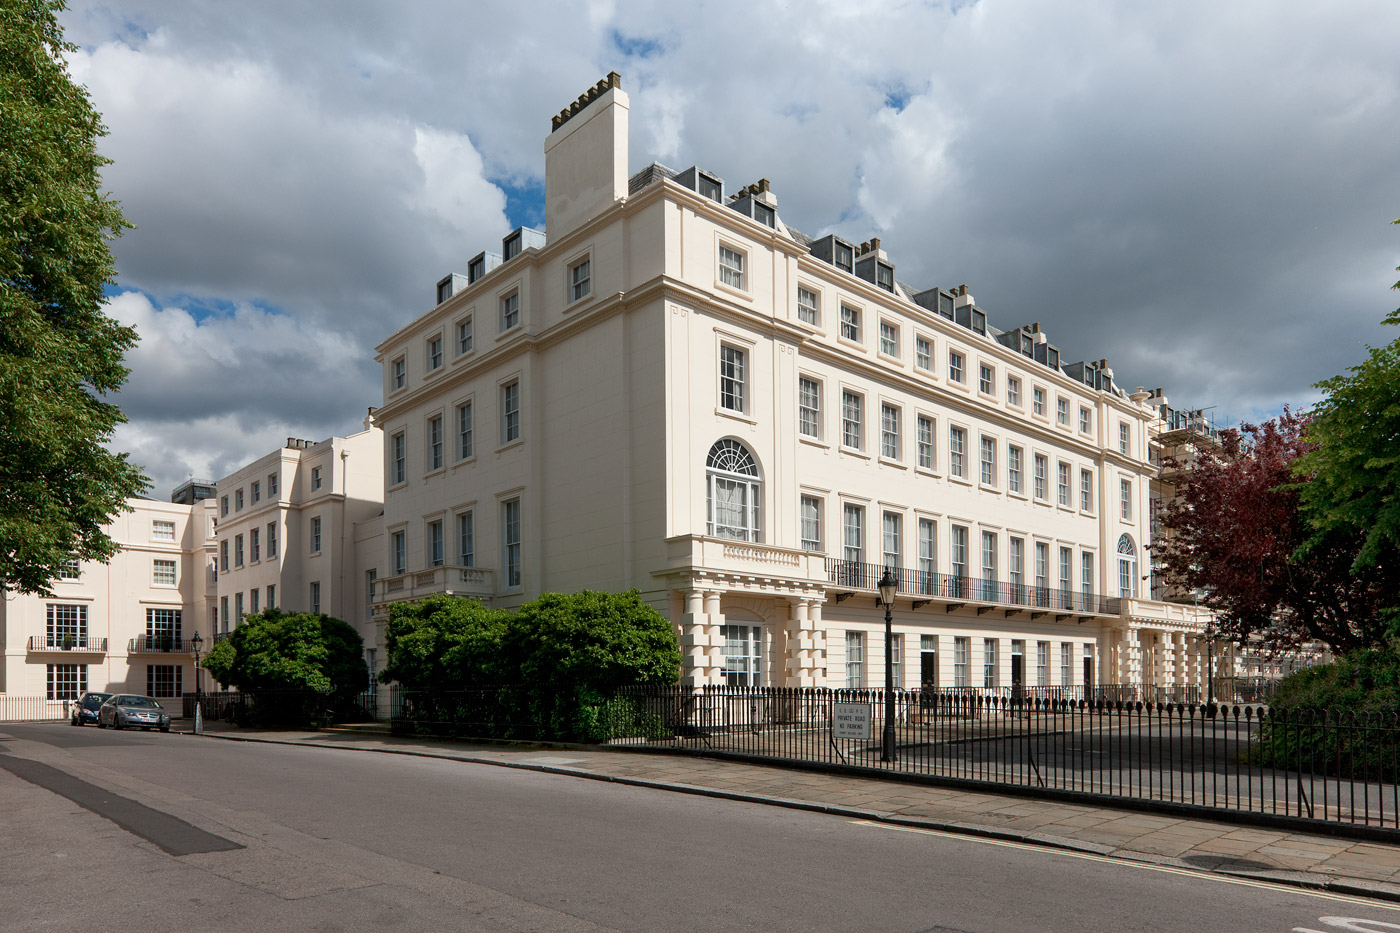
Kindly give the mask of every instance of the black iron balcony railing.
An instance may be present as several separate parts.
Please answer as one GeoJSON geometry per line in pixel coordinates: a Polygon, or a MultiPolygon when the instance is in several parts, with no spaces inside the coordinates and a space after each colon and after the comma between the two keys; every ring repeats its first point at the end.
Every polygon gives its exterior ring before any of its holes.
{"type": "Polygon", "coordinates": [[[85,636],[61,635],[57,636],[39,635],[29,636],[28,643],[28,651],[63,651],[67,650],[95,652],[105,652],[107,648],[107,639],[85,636]]]}
{"type": "Polygon", "coordinates": [[[130,640],[127,653],[194,653],[194,648],[191,640],[179,639],[172,636],[156,635],[158,636],[139,636],[130,640]]]}
{"type": "MultiPolygon", "coordinates": [[[[981,603],[1059,613],[1116,615],[1121,613],[1121,599],[1096,593],[1047,587],[901,568],[891,568],[898,582],[898,594],[916,599],[925,598],[948,602],[981,603]]],[[[883,565],[827,558],[828,582],[837,587],[874,591],[885,570],[883,565]]]]}

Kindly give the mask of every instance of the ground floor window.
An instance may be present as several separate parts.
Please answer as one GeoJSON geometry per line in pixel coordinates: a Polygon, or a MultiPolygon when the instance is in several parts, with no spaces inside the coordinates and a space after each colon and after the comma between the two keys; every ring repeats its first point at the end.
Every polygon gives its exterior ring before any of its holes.
{"type": "Polygon", "coordinates": [[[965,688],[970,686],[970,637],[954,636],[954,687],[965,688]]]}
{"type": "Polygon", "coordinates": [[[47,665],[47,700],[75,700],[81,693],[87,691],[87,665],[57,664],[59,665],[47,665]]]}
{"type": "Polygon", "coordinates": [[[175,665],[147,665],[147,695],[153,697],[179,697],[183,696],[182,687],[182,668],[175,665]]]}
{"type": "Polygon", "coordinates": [[[860,688],[865,686],[865,641],[863,632],[848,632],[846,634],[846,687],[851,688],[860,688]]]}
{"type": "Polygon", "coordinates": [[[998,666],[997,651],[998,643],[996,639],[987,638],[983,640],[984,644],[983,658],[984,662],[984,688],[996,688],[998,684],[998,666]]]}
{"type": "Polygon", "coordinates": [[[733,686],[761,686],[762,636],[762,626],[734,625],[722,625],[721,636],[724,640],[725,662],[724,678],[726,684],[733,686]]]}

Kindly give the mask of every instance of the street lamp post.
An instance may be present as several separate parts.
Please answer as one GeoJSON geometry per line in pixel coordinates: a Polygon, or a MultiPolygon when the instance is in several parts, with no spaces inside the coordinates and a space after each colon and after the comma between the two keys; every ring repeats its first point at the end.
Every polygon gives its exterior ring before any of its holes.
{"type": "Polygon", "coordinates": [[[895,761],[895,730],[894,719],[895,713],[893,667],[892,607],[897,591],[897,580],[890,567],[886,567],[882,576],[877,585],[885,611],[885,710],[881,761],[890,762],[895,761]]]}
{"type": "Polygon", "coordinates": [[[194,715],[194,734],[199,734],[202,730],[202,701],[200,655],[202,639],[198,631],[196,631],[191,641],[195,655],[196,665],[195,669],[196,683],[196,705],[194,715]]]}

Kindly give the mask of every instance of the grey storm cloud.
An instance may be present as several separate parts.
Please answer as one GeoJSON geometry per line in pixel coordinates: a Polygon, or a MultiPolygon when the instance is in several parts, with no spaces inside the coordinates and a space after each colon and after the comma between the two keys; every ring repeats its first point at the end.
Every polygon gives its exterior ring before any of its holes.
{"type": "Polygon", "coordinates": [[[953,3],[657,4],[625,2],[482,4],[74,2],[63,18],[79,48],[71,63],[108,123],[106,183],[138,226],[115,244],[123,289],[112,310],[143,333],[121,401],[131,419],[116,440],[152,473],[158,495],[190,474],[218,475],[293,435],[319,437],[355,430],[381,390],[373,345],[430,306],[433,282],[508,230],[505,186],[539,185],[549,116],[609,69],[621,72],[632,102],[631,163],[703,164],[735,186],[771,178],[784,221],[808,233],[881,238],[901,278],[919,286],[968,284],[997,327],[1040,321],[1068,360],[1108,358],[1122,384],[1165,387],[1174,401],[1248,419],[1314,400],[1312,384],[1359,361],[1365,344],[1389,339],[1379,321],[1397,302],[1387,290],[1400,257],[1400,174],[1393,169],[1400,136],[1400,6],[1386,0],[1070,5],[1011,0],[953,3]]]}

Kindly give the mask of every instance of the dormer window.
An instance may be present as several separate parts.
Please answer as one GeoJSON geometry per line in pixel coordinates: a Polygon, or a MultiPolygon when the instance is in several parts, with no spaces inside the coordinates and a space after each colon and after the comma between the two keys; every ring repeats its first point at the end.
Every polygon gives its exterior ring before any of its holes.
{"type": "Polygon", "coordinates": [[[771,228],[776,228],[776,213],[773,208],[763,203],[755,202],[753,205],[753,219],[771,228]]]}
{"type": "Polygon", "coordinates": [[[892,267],[883,263],[876,263],[876,283],[877,287],[892,293],[894,292],[894,272],[892,267]]]}
{"type": "Polygon", "coordinates": [[[437,303],[440,304],[450,298],[453,292],[453,286],[452,277],[450,276],[437,283],[437,303]]]}
{"type": "Polygon", "coordinates": [[[940,293],[938,297],[938,310],[939,314],[949,320],[954,319],[954,307],[953,298],[950,294],[940,293]]]}
{"type": "Polygon", "coordinates": [[[852,274],[854,267],[854,249],[844,244],[839,243],[835,244],[834,259],[834,266],[852,274]]]}
{"type": "Polygon", "coordinates": [[[484,255],[471,261],[468,267],[468,276],[469,282],[473,283],[485,275],[486,271],[486,263],[484,255]]]}
{"type": "Polygon", "coordinates": [[[702,196],[718,202],[722,200],[722,186],[720,182],[704,174],[698,174],[697,183],[698,193],[702,196]]]}
{"type": "Polygon", "coordinates": [[[521,232],[517,231],[506,238],[503,243],[503,257],[505,261],[508,261],[521,252],[522,246],[522,237],[521,232]]]}

